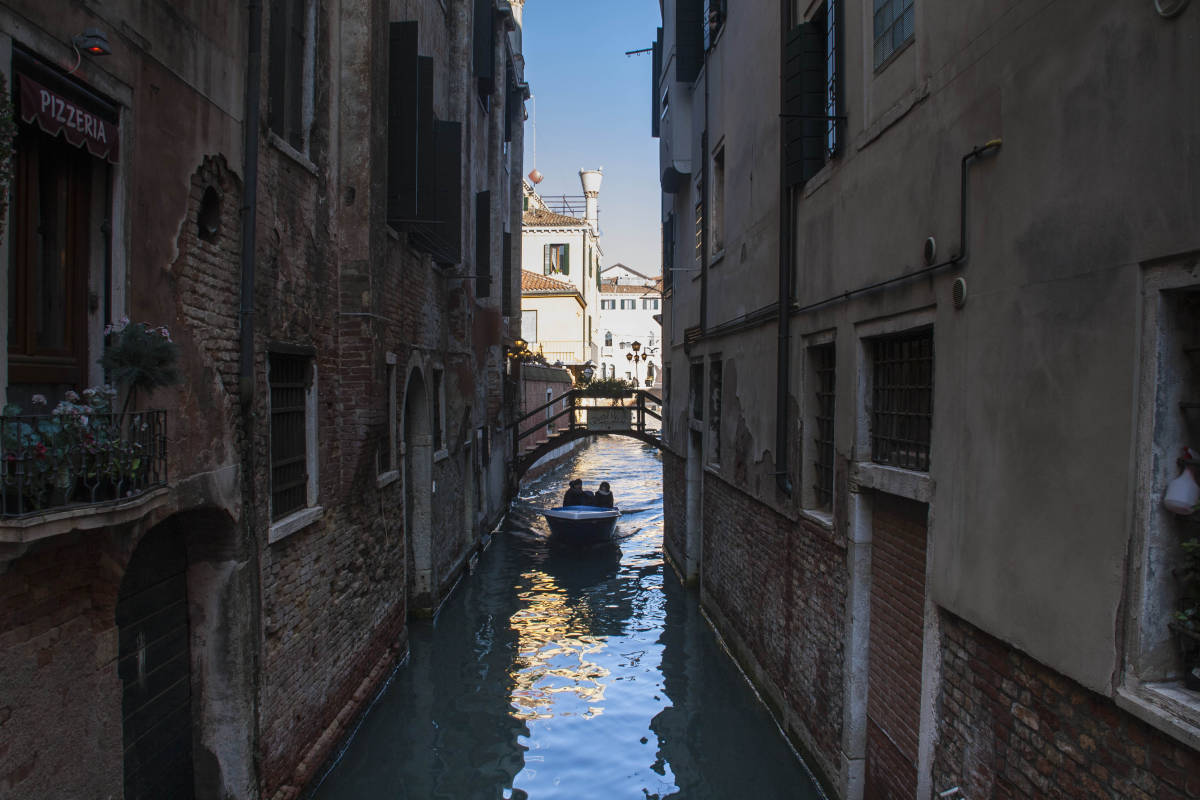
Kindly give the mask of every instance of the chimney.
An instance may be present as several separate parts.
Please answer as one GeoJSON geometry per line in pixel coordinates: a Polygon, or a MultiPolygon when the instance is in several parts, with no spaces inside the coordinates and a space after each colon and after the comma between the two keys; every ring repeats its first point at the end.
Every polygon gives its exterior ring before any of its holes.
{"type": "Polygon", "coordinates": [[[579,173],[586,203],[585,219],[591,226],[594,232],[598,234],[598,196],[602,180],[602,167],[592,170],[581,169],[579,173]]]}

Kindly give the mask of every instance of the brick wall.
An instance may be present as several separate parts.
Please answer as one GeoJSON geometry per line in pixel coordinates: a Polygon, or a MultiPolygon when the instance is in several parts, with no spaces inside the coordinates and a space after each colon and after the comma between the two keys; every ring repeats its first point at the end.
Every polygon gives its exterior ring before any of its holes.
{"type": "Polygon", "coordinates": [[[1082,687],[1022,653],[955,616],[944,612],[941,617],[942,647],[942,680],[936,718],[940,721],[933,769],[935,791],[958,785],[966,798],[1135,798],[1139,800],[1177,800],[1200,797],[1200,754],[1119,709],[1111,700],[1082,687]]]}
{"type": "Polygon", "coordinates": [[[786,731],[806,750],[810,765],[829,780],[839,773],[843,699],[843,631],[847,579],[845,542],[823,527],[786,518],[711,473],[705,473],[703,495],[704,536],[703,601],[744,664],[782,714],[786,731]]]}
{"type": "Polygon", "coordinates": [[[868,679],[866,796],[873,798],[911,798],[916,792],[920,715],[928,506],[924,504],[876,492],[872,514],[872,547],[868,679]]]}
{"type": "Polygon", "coordinates": [[[686,460],[667,449],[662,449],[663,477],[663,498],[664,546],[667,558],[675,565],[676,570],[682,573],[682,566],[685,562],[686,544],[686,460]]]}

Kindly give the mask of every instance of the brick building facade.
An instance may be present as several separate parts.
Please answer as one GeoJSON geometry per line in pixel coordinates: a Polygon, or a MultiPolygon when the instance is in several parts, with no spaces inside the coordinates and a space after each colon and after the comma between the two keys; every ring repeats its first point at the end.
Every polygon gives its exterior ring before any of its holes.
{"type": "Polygon", "coordinates": [[[4,445],[4,516],[0,524],[0,788],[3,797],[296,797],[316,775],[406,648],[407,618],[434,610],[507,505],[509,452],[505,427],[514,417],[519,374],[508,366],[509,346],[520,334],[518,277],[523,98],[519,2],[283,3],[147,3],[129,7],[15,2],[0,3],[0,67],[11,87],[17,130],[11,203],[1,264],[9,276],[4,445]],[[165,327],[178,348],[178,382],[137,396],[126,418],[100,410],[73,417],[49,409],[110,378],[96,363],[120,317],[165,327]],[[36,108],[43,97],[81,120],[77,131],[36,108]],[[440,169],[437,185],[415,179],[417,158],[440,169]],[[110,54],[91,54],[97,30],[110,54]],[[65,429],[91,438],[67,443],[65,429]]]}
{"type": "Polygon", "coordinates": [[[702,605],[831,796],[842,798],[1025,797],[1197,797],[1200,712],[1195,656],[1174,614],[1196,604],[1184,542],[1195,536],[1195,520],[1163,508],[1162,494],[1181,469],[1180,448],[1196,434],[1197,342],[1197,197],[1177,171],[1197,166],[1181,132],[1200,124],[1180,74],[1195,71],[1196,4],[1046,3],[878,0],[874,3],[666,0],[652,55],[651,133],[659,139],[663,229],[665,546],[670,562],[699,591],[702,605]],[[1187,209],[1158,216],[1148,208],[1187,209]]]}

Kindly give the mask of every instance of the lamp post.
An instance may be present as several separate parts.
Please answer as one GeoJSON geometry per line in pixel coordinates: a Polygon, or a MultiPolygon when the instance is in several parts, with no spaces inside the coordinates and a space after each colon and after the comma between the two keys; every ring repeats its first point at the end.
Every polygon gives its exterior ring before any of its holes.
{"type": "Polygon", "coordinates": [[[638,369],[639,363],[648,359],[648,353],[639,353],[642,346],[640,342],[636,341],[631,343],[632,352],[626,354],[627,360],[633,364],[635,385],[640,386],[640,379],[638,376],[638,369]]]}

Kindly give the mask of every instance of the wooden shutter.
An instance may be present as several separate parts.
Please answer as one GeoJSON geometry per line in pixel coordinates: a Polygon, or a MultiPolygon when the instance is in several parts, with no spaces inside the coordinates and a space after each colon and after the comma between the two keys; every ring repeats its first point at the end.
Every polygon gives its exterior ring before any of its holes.
{"type": "Polygon", "coordinates": [[[416,164],[417,219],[431,220],[436,218],[436,198],[437,180],[436,165],[435,118],[433,112],[433,80],[434,66],[432,57],[419,57],[417,61],[416,164]]]}
{"type": "Polygon", "coordinates": [[[474,9],[474,44],[473,49],[474,73],[481,81],[492,82],[494,78],[494,0],[475,0],[474,9]]]}
{"type": "Polygon", "coordinates": [[[476,298],[490,297],[491,281],[491,236],[490,232],[491,222],[490,191],[484,191],[476,193],[476,248],[475,252],[476,268],[476,298]]]}
{"type": "Polygon", "coordinates": [[[420,153],[418,149],[419,73],[417,46],[417,22],[400,22],[389,24],[388,149],[387,214],[389,223],[396,224],[403,220],[416,220],[418,213],[418,178],[420,153]]]}
{"type": "Polygon", "coordinates": [[[436,120],[434,124],[435,151],[437,183],[436,194],[437,221],[436,230],[437,246],[433,254],[434,260],[440,263],[453,264],[461,261],[462,217],[462,123],[436,120]]]}
{"type": "Polygon", "coordinates": [[[676,7],[676,80],[683,83],[692,83],[696,78],[703,63],[704,45],[704,0],[678,0],[676,7]]]}
{"type": "Polygon", "coordinates": [[[662,237],[662,273],[664,284],[664,289],[669,290],[672,284],[673,275],[675,243],[675,215],[671,211],[663,224],[662,237]]]}
{"type": "Polygon", "coordinates": [[[561,271],[563,275],[569,275],[569,244],[563,244],[561,254],[561,271]]]}
{"type": "Polygon", "coordinates": [[[819,22],[808,22],[795,27],[787,34],[784,47],[784,87],[783,110],[785,117],[785,141],[784,166],[785,180],[788,185],[802,184],[823,167],[826,160],[825,134],[826,130],[825,29],[819,22]]]}
{"type": "Polygon", "coordinates": [[[502,256],[502,314],[509,317],[512,313],[512,235],[508,232],[504,232],[502,242],[503,251],[502,256]]]}
{"type": "Polygon", "coordinates": [[[551,251],[551,245],[544,245],[544,275],[550,275],[552,270],[551,251]]]}
{"type": "Polygon", "coordinates": [[[659,82],[662,70],[662,40],[663,30],[660,26],[657,30],[657,37],[652,46],[651,104],[652,115],[651,124],[651,135],[656,138],[660,136],[661,102],[659,88],[659,82]]]}

